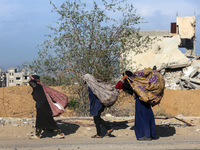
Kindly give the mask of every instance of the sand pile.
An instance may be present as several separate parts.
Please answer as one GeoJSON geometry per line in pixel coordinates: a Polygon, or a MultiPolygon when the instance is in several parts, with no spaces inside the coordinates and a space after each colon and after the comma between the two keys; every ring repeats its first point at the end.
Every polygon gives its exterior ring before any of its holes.
{"type": "MultiPolygon", "coordinates": [[[[21,86],[9,87],[0,88],[0,117],[29,117],[27,118],[35,117],[35,102],[32,98],[31,94],[32,90],[30,86],[22,85],[21,86]]],[[[181,114],[185,116],[200,116],[200,99],[199,97],[200,93],[200,89],[198,90],[192,90],[188,91],[184,90],[171,90],[167,89],[166,88],[165,93],[160,105],[153,108],[154,112],[154,114],[162,115],[163,114],[167,115],[174,116],[181,114]]],[[[118,107],[126,109],[127,108],[133,108],[133,111],[130,113],[134,113],[134,100],[130,96],[127,98],[122,98],[124,99],[121,98],[125,96],[121,93],[117,102],[114,106],[116,108],[118,107]]],[[[67,108],[65,112],[61,116],[67,117],[71,117],[76,115],[74,111],[67,108]]],[[[51,87],[53,88],[64,93],[68,95],[71,93],[67,90],[63,91],[62,87],[51,87]]]]}

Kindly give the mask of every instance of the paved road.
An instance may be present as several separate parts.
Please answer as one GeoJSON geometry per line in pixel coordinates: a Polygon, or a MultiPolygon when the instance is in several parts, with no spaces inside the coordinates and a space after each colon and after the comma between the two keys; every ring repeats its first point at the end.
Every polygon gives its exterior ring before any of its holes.
{"type": "Polygon", "coordinates": [[[21,139],[19,140],[0,140],[0,150],[54,150],[141,150],[145,149],[149,150],[162,149],[178,149],[182,150],[187,149],[200,149],[200,136],[171,136],[173,137],[160,138],[156,140],[150,141],[137,141],[136,139],[125,137],[111,137],[99,139],[94,139],[86,137],[67,137],[64,139],[56,139],[46,138],[38,140],[21,139]]]}

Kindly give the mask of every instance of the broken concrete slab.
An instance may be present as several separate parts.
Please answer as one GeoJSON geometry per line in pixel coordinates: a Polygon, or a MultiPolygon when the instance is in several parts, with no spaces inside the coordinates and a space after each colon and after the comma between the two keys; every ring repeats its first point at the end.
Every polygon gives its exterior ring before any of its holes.
{"type": "MultiPolygon", "coordinates": [[[[154,43],[145,53],[137,54],[137,56],[135,52],[130,52],[126,59],[131,63],[128,63],[132,65],[126,67],[129,68],[132,70],[131,68],[135,67],[135,65],[138,70],[149,67],[152,68],[155,64],[159,70],[160,69],[166,66],[178,65],[182,65],[186,66],[190,63],[190,59],[185,56],[178,48],[178,46],[180,43],[180,36],[178,35],[164,37],[164,35],[162,36],[157,36],[156,39],[157,38],[154,42],[154,43]]],[[[151,36],[152,40],[155,37],[151,36]]]]}
{"type": "Polygon", "coordinates": [[[200,85],[200,79],[194,78],[189,78],[190,82],[196,83],[196,84],[200,85]]]}

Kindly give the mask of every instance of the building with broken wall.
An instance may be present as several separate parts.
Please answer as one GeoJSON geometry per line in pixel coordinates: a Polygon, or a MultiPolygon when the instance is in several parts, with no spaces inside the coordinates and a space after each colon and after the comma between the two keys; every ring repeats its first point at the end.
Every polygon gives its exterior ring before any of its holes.
{"type": "Polygon", "coordinates": [[[138,54],[134,51],[130,51],[126,59],[129,62],[127,68],[133,70],[133,71],[140,70],[147,67],[152,67],[156,65],[158,70],[163,74],[166,82],[166,88],[171,89],[179,89],[183,90],[194,89],[200,88],[200,58],[197,54],[195,57],[195,29],[196,21],[195,16],[189,17],[176,17],[176,23],[171,23],[171,29],[166,31],[140,31],[140,33],[143,37],[148,36],[153,39],[152,43],[148,47],[148,51],[138,54]],[[180,51],[180,48],[185,48],[186,52],[185,54],[180,51]],[[135,68],[136,70],[131,69],[135,68]]]}
{"type": "Polygon", "coordinates": [[[23,68],[21,72],[19,72],[17,68],[10,68],[6,71],[8,72],[5,72],[0,69],[0,76],[1,78],[0,83],[0,87],[4,87],[19,86],[22,84],[28,84],[29,79],[29,75],[35,74],[37,73],[33,73],[35,72],[30,70],[27,71],[24,69],[23,68]]]}

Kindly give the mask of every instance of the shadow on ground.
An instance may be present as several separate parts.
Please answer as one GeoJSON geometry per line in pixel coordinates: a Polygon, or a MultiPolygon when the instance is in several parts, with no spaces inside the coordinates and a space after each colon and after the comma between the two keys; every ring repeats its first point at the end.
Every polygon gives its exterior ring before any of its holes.
{"type": "Polygon", "coordinates": [[[157,125],[156,128],[156,137],[157,139],[161,137],[166,137],[173,136],[176,132],[175,127],[174,127],[167,125],[157,125]]]}
{"type": "MultiPolygon", "coordinates": [[[[109,125],[115,130],[119,130],[128,128],[130,126],[126,125],[128,124],[128,121],[122,121],[118,122],[114,121],[115,122],[109,122],[108,120],[109,125]]],[[[104,128],[106,127],[102,127],[102,136],[106,136],[105,135],[107,132],[108,131],[104,128]]],[[[115,137],[115,135],[111,134],[112,135],[108,135],[111,137],[115,137]]]]}
{"type": "MultiPolygon", "coordinates": [[[[168,125],[156,125],[156,139],[159,139],[161,137],[168,137],[173,136],[176,132],[175,127],[172,127],[168,125]]],[[[134,130],[134,126],[130,128],[130,130],[134,130]]]]}
{"type": "MultiPolygon", "coordinates": [[[[56,121],[62,132],[66,135],[74,134],[78,129],[80,126],[76,124],[70,123],[65,123],[61,121],[63,120],[58,120],[56,121]]],[[[55,133],[51,130],[45,130],[42,134],[42,138],[55,136],[57,134],[55,133]]]]}
{"type": "MultiPolygon", "coordinates": [[[[168,137],[173,136],[176,132],[175,127],[174,127],[167,125],[156,125],[156,139],[159,139],[161,137],[168,137]]],[[[79,129],[80,125],[74,123],[64,122],[62,120],[58,120],[56,121],[58,125],[61,129],[64,134],[67,135],[74,134],[79,129]]],[[[115,122],[117,121],[111,122],[108,121],[109,125],[115,130],[122,130],[123,133],[123,129],[126,129],[130,127],[128,124],[128,121],[123,121],[115,122]]],[[[46,130],[46,131],[42,133],[42,137],[50,137],[55,136],[55,133],[50,130],[46,130]]],[[[108,132],[107,131],[102,125],[102,136],[106,136],[104,135],[108,132]]],[[[134,126],[133,125],[130,129],[130,130],[134,130],[134,126]]],[[[110,137],[115,137],[115,136],[111,134],[110,137]]],[[[88,125],[91,126],[91,124],[88,125]]],[[[95,127],[94,124],[93,127],[95,127]]]]}

